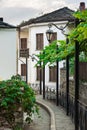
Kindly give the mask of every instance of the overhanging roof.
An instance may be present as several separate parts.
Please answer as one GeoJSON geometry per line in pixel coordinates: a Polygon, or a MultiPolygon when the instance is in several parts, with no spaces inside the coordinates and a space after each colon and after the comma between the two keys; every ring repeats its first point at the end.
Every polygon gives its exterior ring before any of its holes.
{"type": "Polygon", "coordinates": [[[50,22],[65,21],[73,21],[74,19],[73,15],[71,15],[75,12],[67,7],[65,7],[60,9],[47,14],[45,14],[39,17],[31,19],[20,24],[19,27],[21,27],[35,23],[39,23],[50,22]]]}
{"type": "Polygon", "coordinates": [[[12,28],[16,28],[16,26],[11,25],[2,21],[0,21],[0,28],[4,28],[5,29],[6,28],[11,29],[12,28]]]}

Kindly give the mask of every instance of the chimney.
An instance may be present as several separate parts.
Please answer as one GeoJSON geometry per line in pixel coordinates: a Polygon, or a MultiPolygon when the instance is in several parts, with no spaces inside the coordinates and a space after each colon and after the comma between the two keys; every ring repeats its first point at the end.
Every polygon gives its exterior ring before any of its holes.
{"type": "Polygon", "coordinates": [[[80,2],[79,10],[81,11],[85,10],[85,2],[80,2]]]}
{"type": "Polygon", "coordinates": [[[0,21],[4,22],[3,21],[3,17],[0,17],[0,21]]]}

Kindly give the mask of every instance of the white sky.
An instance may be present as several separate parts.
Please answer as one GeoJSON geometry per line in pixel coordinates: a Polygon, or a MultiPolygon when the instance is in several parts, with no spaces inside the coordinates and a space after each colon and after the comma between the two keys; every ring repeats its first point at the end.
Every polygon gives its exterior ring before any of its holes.
{"type": "Polygon", "coordinates": [[[7,22],[14,25],[20,24],[23,20],[25,21],[30,19],[31,18],[37,17],[43,14],[48,13],[52,11],[56,10],[63,7],[67,7],[71,9],[76,10],[79,8],[79,3],[81,2],[85,2],[87,8],[87,0],[0,0],[0,17],[3,17],[5,22],[7,22]]]}

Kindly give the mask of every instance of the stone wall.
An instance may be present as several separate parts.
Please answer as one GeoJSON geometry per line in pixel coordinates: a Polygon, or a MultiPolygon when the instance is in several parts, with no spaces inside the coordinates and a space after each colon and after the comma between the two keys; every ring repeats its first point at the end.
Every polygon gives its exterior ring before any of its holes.
{"type": "MultiPolygon", "coordinates": [[[[87,104],[87,83],[84,83],[80,82],[79,89],[79,97],[80,101],[81,101],[86,104],[87,104]]],[[[66,90],[66,69],[64,68],[63,67],[60,71],[60,91],[64,92],[65,94],[66,90]]],[[[74,78],[70,79],[69,77],[69,94],[73,95],[74,97],[75,93],[75,83],[74,78]]]]}
{"type": "Polygon", "coordinates": [[[4,117],[4,110],[2,115],[1,113],[0,116],[0,130],[8,130],[6,129],[11,130],[12,130],[12,127],[16,125],[19,125],[21,129],[23,125],[23,115],[22,108],[20,106],[17,111],[16,111],[14,115],[15,117],[15,121],[13,121],[13,124],[8,123],[4,117]]]}
{"type": "Polygon", "coordinates": [[[66,68],[61,68],[60,71],[60,87],[66,80],[66,68]]]}

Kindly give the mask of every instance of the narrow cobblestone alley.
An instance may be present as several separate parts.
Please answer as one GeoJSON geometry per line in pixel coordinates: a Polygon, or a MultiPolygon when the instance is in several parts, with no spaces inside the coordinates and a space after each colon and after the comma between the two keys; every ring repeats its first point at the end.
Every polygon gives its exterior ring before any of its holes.
{"type": "Polygon", "coordinates": [[[50,130],[50,116],[46,110],[44,108],[40,107],[39,108],[40,117],[38,118],[39,117],[35,114],[33,117],[33,122],[29,125],[31,126],[27,125],[25,126],[24,130],[50,130]]]}

